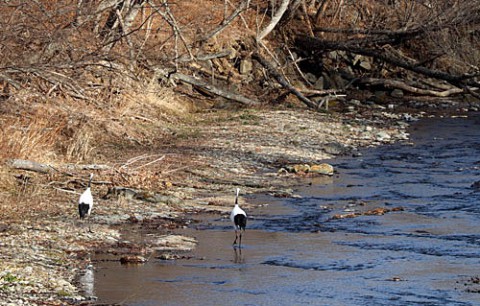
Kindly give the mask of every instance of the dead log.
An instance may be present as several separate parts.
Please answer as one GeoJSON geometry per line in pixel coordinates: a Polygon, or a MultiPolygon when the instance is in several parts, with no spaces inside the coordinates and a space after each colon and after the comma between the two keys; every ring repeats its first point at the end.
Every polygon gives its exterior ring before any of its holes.
{"type": "Polygon", "coordinates": [[[52,172],[54,169],[52,166],[28,160],[16,159],[12,159],[7,162],[9,166],[15,169],[27,170],[30,171],[37,172],[45,174],[52,172]]]}
{"type": "Polygon", "coordinates": [[[434,96],[439,97],[447,97],[455,94],[459,94],[464,92],[464,90],[460,88],[454,87],[447,90],[442,91],[438,91],[419,88],[409,85],[401,81],[397,80],[388,79],[368,78],[361,78],[356,82],[364,85],[377,86],[379,85],[388,88],[400,89],[406,91],[417,94],[422,95],[434,96]]]}
{"type": "Polygon", "coordinates": [[[102,171],[104,170],[108,170],[112,169],[112,167],[107,165],[99,164],[64,164],[59,166],[60,168],[70,170],[98,170],[102,171]]]}
{"type": "Polygon", "coordinates": [[[46,174],[50,173],[54,171],[59,171],[59,169],[66,170],[108,170],[112,168],[106,165],[88,164],[64,164],[55,166],[48,164],[39,163],[34,161],[29,160],[17,159],[11,159],[6,162],[11,168],[30,171],[46,174]]]}
{"type": "Polygon", "coordinates": [[[238,94],[227,91],[216,86],[210,84],[200,79],[177,72],[171,75],[171,78],[176,79],[189,84],[196,86],[213,94],[231,100],[250,106],[260,105],[261,104],[257,101],[238,94]]]}
{"type": "Polygon", "coordinates": [[[341,89],[329,89],[323,90],[305,89],[299,89],[299,91],[306,94],[307,95],[311,96],[315,96],[334,95],[344,93],[345,91],[341,89]]]}
{"type": "Polygon", "coordinates": [[[252,54],[252,58],[259,62],[262,66],[266,68],[270,75],[271,75],[276,79],[278,83],[293,94],[298,97],[300,101],[301,101],[309,107],[312,108],[317,108],[317,104],[312,101],[306,97],[297,89],[293,86],[279,73],[275,67],[259,54],[256,52],[252,54]]]}

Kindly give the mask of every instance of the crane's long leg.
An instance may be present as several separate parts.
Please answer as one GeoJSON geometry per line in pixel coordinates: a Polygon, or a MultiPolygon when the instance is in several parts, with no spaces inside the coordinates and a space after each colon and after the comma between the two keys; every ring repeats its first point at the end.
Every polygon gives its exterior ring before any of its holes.
{"type": "Polygon", "coordinates": [[[93,232],[91,228],[91,223],[90,216],[88,216],[88,221],[87,219],[88,225],[88,230],[90,233],[94,233],[93,232]]]}
{"type": "Polygon", "coordinates": [[[235,230],[235,239],[233,243],[233,245],[236,245],[237,240],[238,236],[237,234],[237,230],[235,230]]]}
{"type": "Polygon", "coordinates": [[[239,247],[241,248],[242,234],[242,230],[240,230],[239,239],[239,247]]]}

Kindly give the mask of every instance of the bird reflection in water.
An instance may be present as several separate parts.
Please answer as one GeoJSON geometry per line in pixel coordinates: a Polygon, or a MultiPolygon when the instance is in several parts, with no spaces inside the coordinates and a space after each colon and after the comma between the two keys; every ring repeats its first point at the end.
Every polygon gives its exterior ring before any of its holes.
{"type": "Polygon", "coordinates": [[[95,299],[94,294],[94,285],[95,281],[94,274],[94,270],[93,265],[89,264],[87,266],[80,277],[79,282],[81,285],[82,290],[84,295],[89,299],[95,299]]]}
{"type": "Polygon", "coordinates": [[[245,258],[243,254],[242,253],[242,249],[234,246],[233,248],[234,252],[234,263],[240,264],[244,264],[245,262],[245,258]]]}

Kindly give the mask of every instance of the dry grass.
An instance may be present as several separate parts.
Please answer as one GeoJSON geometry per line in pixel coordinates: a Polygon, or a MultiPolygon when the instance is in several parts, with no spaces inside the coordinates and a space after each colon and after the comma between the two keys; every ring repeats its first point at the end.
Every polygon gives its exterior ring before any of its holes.
{"type": "MultiPolygon", "coordinates": [[[[55,188],[66,188],[80,191],[83,187],[77,184],[64,183],[73,180],[83,179],[88,174],[81,171],[71,173],[73,177],[66,177],[62,172],[48,175],[8,168],[7,159],[24,159],[56,165],[65,163],[106,164],[113,166],[113,171],[97,173],[97,180],[110,181],[116,185],[155,191],[168,189],[172,186],[167,176],[162,173],[171,168],[172,162],[169,157],[155,162],[161,155],[154,151],[150,156],[127,167],[121,168],[131,157],[150,151],[177,127],[184,120],[188,119],[193,108],[190,102],[180,99],[168,88],[138,84],[132,84],[128,90],[124,89],[121,94],[100,93],[96,101],[81,100],[64,97],[53,97],[47,100],[35,97],[17,96],[15,103],[4,103],[0,105],[0,142],[2,146],[0,153],[0,216],[1,220],[19,220],[46,214],[50,215],[63,214],[67,211],[73,212],[71,205],[77,200],[76,195],[59,191],[55,188]]],[[[97,192],[105,193],[107,186],[97,186],[97,192]]]]}
{"type": "Polygon", "coordinates": [[[0,143],[2,143],[2,149],[0,152],[0,159],[12,158],[31,159],[39,161],[48,161],[56,159],[55,147],[58,136],[65,125],[65,119],[59,116],[50,114],[40,110],[31,115],[27,114],[15,117],[9,116],[1,118],[0,125],[1,129],[0,134],[0,143]]]}

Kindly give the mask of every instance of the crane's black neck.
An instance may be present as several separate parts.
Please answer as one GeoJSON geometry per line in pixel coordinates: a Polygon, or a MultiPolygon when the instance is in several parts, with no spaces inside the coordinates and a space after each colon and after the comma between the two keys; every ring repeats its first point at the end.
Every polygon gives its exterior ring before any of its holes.
{"type": "Polygon", "coordinates": [[[91,186],[92,176],[90,176],[87,187],[88,188],[92,187],[91,186]]]}

